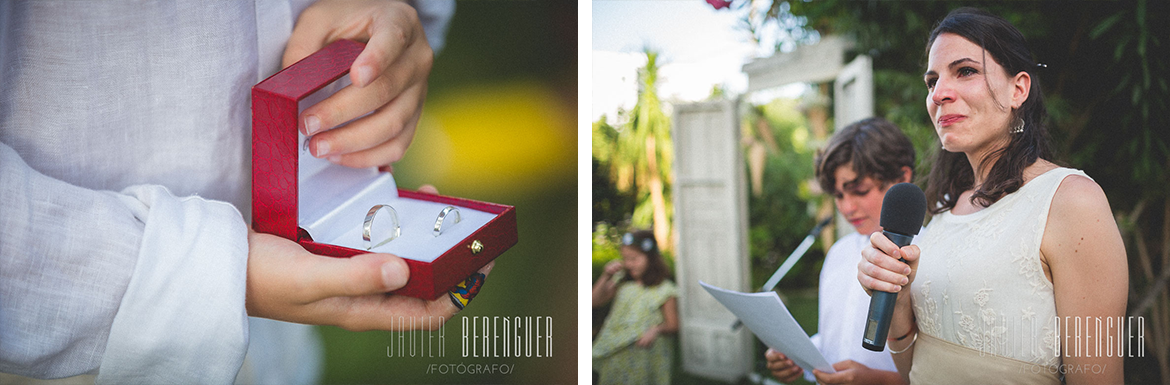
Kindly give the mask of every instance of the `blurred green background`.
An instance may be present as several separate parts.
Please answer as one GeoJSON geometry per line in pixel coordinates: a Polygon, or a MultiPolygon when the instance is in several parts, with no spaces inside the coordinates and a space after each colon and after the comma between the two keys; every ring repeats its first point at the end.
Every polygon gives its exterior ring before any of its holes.
{"type": "Polygon", "coordinates": [[[434,184],[442,194],[516,206],[519,243],[499,257],[493,271],[473,303],[444,326],[446,355],[442,358],[388,358],[386,350],[396,332],[351,332],[333,327],[319,327],[326,350],[322,383],[575,383],[577,370],[576,253],[576,185],[577,9],[573,2],[459,2],[450,26],[444,50],[437,55],[430,78],[427,101],[414,141],[404,159],[393,166],[397,182],[401,188],[414,189],[423,184],[434,184]],[[459,338],[463,316],[552,317],[553,355],[547,358],[461,358],[459,338]],[[514,364],[509,374],[427,374],[429,364],[514,364]]]}

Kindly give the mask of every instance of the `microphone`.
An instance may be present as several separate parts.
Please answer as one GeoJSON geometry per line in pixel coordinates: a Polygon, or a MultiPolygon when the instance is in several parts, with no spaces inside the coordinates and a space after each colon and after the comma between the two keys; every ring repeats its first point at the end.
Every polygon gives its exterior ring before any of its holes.
{"type": "MultiPolygon", "coordinates": [[[[926,201],[923,191],[912,183],[899,183],[891,187],[884,196],[880,218],[883,234],[900,248],[910,244],[914,235],[918,234],[924,220],[926,208],[926,201]]],[[[884,350],[897,297],[897,293],[873,290],[862,342],[863,347],[869,350],[879,352],[884,350]]]]}

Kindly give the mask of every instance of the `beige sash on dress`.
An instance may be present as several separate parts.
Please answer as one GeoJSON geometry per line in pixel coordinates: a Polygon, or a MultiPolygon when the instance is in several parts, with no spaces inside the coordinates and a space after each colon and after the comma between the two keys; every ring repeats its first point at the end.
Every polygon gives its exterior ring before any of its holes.
{"type": "Polygon", "coordinates": [[[910,384],[1060,384],[1059,374],[1052,368],[1032,363],[990,354],[956,344],[919,331],[914,351],[913,363],[910,375],[910,384]]]}

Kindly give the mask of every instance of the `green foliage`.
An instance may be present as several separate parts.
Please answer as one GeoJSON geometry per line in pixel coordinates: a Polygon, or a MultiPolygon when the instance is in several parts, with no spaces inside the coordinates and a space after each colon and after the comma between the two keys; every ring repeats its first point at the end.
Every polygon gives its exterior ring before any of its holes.
{"type": "Polygon", "coordinates": [[[612,260],[620,260],[620,237],[623,232],[614,227],[601,222],[595,226],[591,242],[592,256],[591,262],[592,282],[596,281],[601,274],[605,265],[612,260]]]}
{"type": "MultiPolygon", "coordinates": [[[[758,197],[750,193],[748,202],[749,228],[748,239],[752,270],[752,287],[760,287],[790,253],[795,249],[814,225],[815,201],[807,185],[813,176],[812,160],[814,148],[810,140],[808,124],[796,100],[778,99],[764,105],[751,107],[743,123],[746,131],[753,136],[763,136],[753,131],[765,126],[770,132],[776,148],[768,150],[765,160],[762,194],[758,197]],[[760,125],[761,119],[767,125],[760,125]]],[[[818,249],[812,249],[782,282],[782,287],[800,287],[815,286],[819,270],[819,264],[808,262],[817,260],[824,254],[818,249]]]]}
{"type": "Polygon", "coordinates": [[[628,223],[633,212],[636,201],[636,192],[628,188],[623,190],[617,182],[618,176],[615,172],[620,167],[627,167],[632,174],[632,166],[628,165],[615,166],[613,162],[618,132],[607,121],[606,117],[602,116],[592,127],[592,155],[591,160],[592,174],[592,224],[613,224],[628,223]]]}
{"type": "MultiPolygon", "coordinates": [[[[656,173],[663,183],[663,194],[666,204],[667,222],[671,223],[672,203],[670,189],[672,178],[673,147],[671,143],[670,128],[670,118],[663,112],[657,95],[658,75],[658,53],[648,49],[645,52],[648,64],[639,71],[639,95],[630,118],[629,135],[620,135],[618,140],[619,144],[620,157],[635,160],[634,166],[636,170],[656,173]],[[653,138],[657,150],[653,153],[656,169],[651,171],[650,157],[647,153],[647,138],[653,138]]],[[[641,227],[649,227],[653,222],[653,207],[649,185],[639,189],[637,206],[632,217],[632,224],[641,227]]]]}
{"type": "Polygon", "coordinates": [[[635,201],[632,193],[619,191],[613,182],[607,165],[597,158],[592,158],[592,224],[605,223],[619,223],[628,222],[630,214],[633,210],[635,201]]]}
{"type": "Polygon", "coordinates": [[[1141,1],[1105,2],[969,2],[947,1],[923,2],[875,2],[859,3],[841,0],[819,1],[776,1],[768,8],[770,19],[784,30],[782,36],[804,36],[791,42],[813,44],[819,35],[835,34],[855,37],[856,43],[852,54],[866,54],[874,58],[876,112],[902,127],[915,143],[920,159],[927,159],[938,146],[924,108],[926,92],[920,77],[925,65],[926,41],[933,26],[952,9],[962,6],[979,6],[1010,21],[1025,35],[1037,61],[1049,65],[1037,75],[1051,115],[1047,125],[1057,147],[1058,159],[1092,174],[1103,187],[1115,208],[1129,209],[1142,198],[1165,197],[1170,162],[1170,85],[1166,41],[1170,28],[1165,3],[1141,1]]]}
{"type": "Polygon", "coordinates": [[[615,158],[619,133],[617,129],[610,124],[606,115],[602,115],[592,126],[592,139],[591,143],[592,157],[598,159],[605,161],[615,158]]]}
{"type": "Polygon", "coordinates": [[[882,116],[899,127],[910,139],[915,148],[917,167],[915,174],[916,181],[924,181],[929,171],[930,161],[940,148],[937,137],[924,106],[926,95],[920,75],[895,70],[875,69],[874,73],[875,95],[875,108],[877,115],[882,116]]]}
{"type": "Polygon", "coordinates": [[[598,181],[595,173],[595,186],[601,185],[603,196],[594,198],[595,216],[594,220],[614,224],[627,219],[633,227],[650,228],[654,223],[654,213],[656,209],[665,213],[666,229],[670,228],[672,209],[671,189],[673,178],[672,174],[673,150],[670,133],[670,118],[663,112],[661,102],[657,96],[658,53],[646,50],[647,65],[639,70],[638,100],[631,111],[619,111],[619,121],[626,120],[625,124],[611,125],[606,116],[602,116],[592,127],[592,153],[600,168],[604,168],[609,182],[598,181]],[[650,180],[656,176],[661,182],[661,191],[664,201],[662,207],[655,207],[650,180]],[[633,201],[633,207],[628,207],[624,200],[628,195],[633,201]],[[654,148],[653,154],[649,154],[648,147],[652,141],[654,148]],[[604,202],[612,197],[620,202],[604,202]]]}
{"type": "Polygon", "coordinates": [[[1086,171],[1094,175],[1108,175],[1107,181],[1125,191],[1106,191],[1115,205],[1127,201],[1129,207],[1141,198],[1166,197],[1170,162],[1170,97],[1166,39],[1170,38],[1165,4],[1161,1],[1149,6],[1146,1],[1138,1],[1131,6],[1100,10],[1085,25],[1093,27],[1086,37],[1079,39],[1091,53],[1077,53],[1077,57],[1090,54],[1095,68],[1077,68],[1090,79],[1074,78],[1075,89],[1085,95],[1071,101],[1075,109],[1084,103],[1093,110],[1081,118],[1086,121],[1083,127],[1074,126],[1070,133],[1077,135],[1065,143],[1072,160],[1086,164],[1086,171]]]}

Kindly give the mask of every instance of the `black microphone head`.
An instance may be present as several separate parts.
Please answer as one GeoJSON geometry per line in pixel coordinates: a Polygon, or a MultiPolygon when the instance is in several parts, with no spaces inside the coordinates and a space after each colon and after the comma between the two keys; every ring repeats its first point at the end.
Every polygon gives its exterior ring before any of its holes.
{"type": "Polygon", "coordinates": [[[904,235],[917,235],[924,221],[926,209],[926,201],[923,191],[917,186],[911,183],[898,183],[888,189],[884,197],[880,218],[880,224],[884,230],[904,235]]]}

